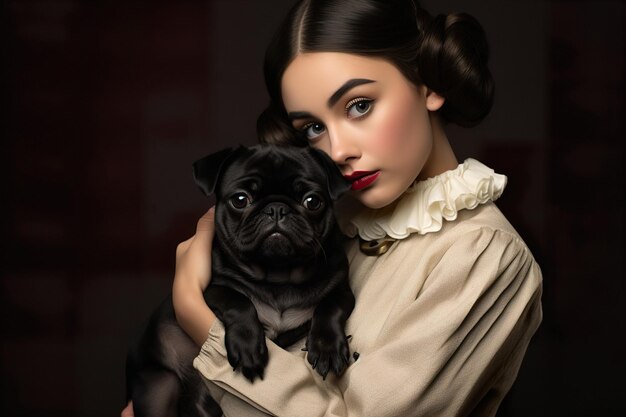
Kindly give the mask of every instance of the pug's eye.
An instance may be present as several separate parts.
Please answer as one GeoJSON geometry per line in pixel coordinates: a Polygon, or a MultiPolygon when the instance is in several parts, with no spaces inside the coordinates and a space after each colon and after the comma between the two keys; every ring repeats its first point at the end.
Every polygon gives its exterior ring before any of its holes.
{"type": "Polygon", "coordinates": [[[239,209],[243,209],[247,207],[251,204],[251,198],[245,193],[241,192],[233,195],[230,199],[230,203],[234,208],[239,209]]]}
{"type": "Polygon", "coordinates": [[[309,194],[304,198],[302,203],[304,207],[310,210],[315,211],[319,210],[322,207],[323,203],[321,199],[317,195],[313,194],[309,194]]]}

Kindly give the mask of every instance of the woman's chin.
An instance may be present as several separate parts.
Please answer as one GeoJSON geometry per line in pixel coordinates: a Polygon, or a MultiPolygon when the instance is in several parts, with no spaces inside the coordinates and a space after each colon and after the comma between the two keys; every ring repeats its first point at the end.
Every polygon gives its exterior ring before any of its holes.
{"type": "Polygon", "coordinates": [[[395,193],[384,192],[378,187],[372,186],[362,190],[356,191],[352,191],[352,196],[363,205],[371,209],[378,209],[383,208],[393,203],[403,192],[395,193]]]}

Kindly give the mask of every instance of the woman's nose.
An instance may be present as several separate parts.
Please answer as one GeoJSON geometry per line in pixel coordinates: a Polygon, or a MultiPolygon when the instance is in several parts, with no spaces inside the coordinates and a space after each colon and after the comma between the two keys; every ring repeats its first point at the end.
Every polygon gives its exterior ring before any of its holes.
{"type": "Polygon", "coordinates": [[[334,134],[330,134],[330,151],[329,153],[331,157],[336,164],[344,164],[348,162],[352,159],[358,158],[360,155],[360,150],[355,142],[349,136],[344,133],[336,132],[334,134]]]}

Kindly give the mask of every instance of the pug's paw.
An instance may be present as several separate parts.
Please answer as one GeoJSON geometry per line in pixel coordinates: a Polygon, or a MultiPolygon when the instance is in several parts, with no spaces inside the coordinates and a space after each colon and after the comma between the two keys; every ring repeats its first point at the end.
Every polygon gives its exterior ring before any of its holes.
{"type": "Polygon", "coordinates": [[[312,328],[306,341],[307,359],[313,368],[325,379],[329,371],[333,371],[338,376],[345,370],[349,363],[349,353],[348,339],[343,331],[334,329],[330,327],[322,328],[324,326],[316,326],[312,328]]]}
{"type": "Polygon", "coordinates": [[[254,382],[256,376],[263,380],[263,373],[268,361],[268,352],[265,340],[264,331],[260,324],[248,324],[247,323],[232,325],[226,329],[225,342],[228,360],[234,371],[240,369],[242,373],[250,382],[254,382]]]}

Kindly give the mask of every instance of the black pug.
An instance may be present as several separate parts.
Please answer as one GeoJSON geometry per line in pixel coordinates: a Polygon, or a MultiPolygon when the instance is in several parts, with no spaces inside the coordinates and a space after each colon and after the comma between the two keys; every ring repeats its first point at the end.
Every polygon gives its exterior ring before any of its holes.
{"type": "MultiPolygon", "coordinates": [[[[343,246],[344,241],[333,214],[333,204],[350,186],[327,154],[309,147],[257,145],[223,150],[195,162],[193,168],[195,181],[206,195],[216,194],[215,231],[212,252],[212,278],[204,294],[205,301],[225,326],[225,343],[229,363],[253,383],[256,377],[262,378],[268,359],[265,335],[281,347],[289,346],[306,336],[307,360],[324,379],[330,370],[339,375],[348,366],[350,354],[344,326],[354,306],[354,297],[348,282],[348,265],[343,246]]],[[[191,338],[177,325],[170,295],[153,314],[132,345],[127,356],[127,401],[132,399],[136,416],[203,416],[222,415],[219,407],[213,400],[192,363],[199,350],[191,338]]]]}

